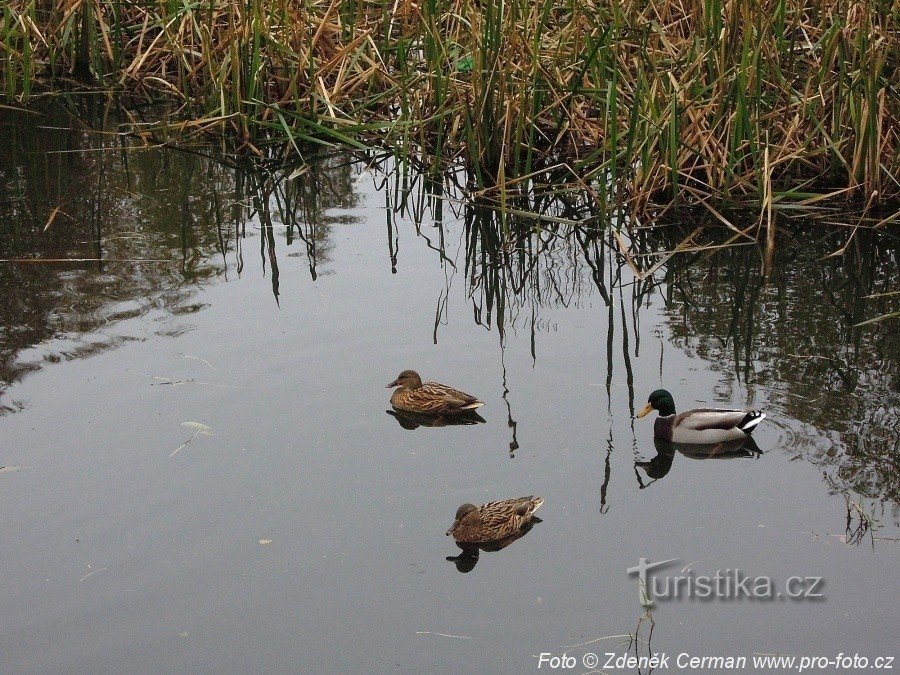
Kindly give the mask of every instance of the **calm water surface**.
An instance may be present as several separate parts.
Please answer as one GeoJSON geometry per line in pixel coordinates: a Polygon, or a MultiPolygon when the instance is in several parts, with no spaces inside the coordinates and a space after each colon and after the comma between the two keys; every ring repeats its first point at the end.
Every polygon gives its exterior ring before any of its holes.
{"type": "Polygon", "coordinates": [[[900,539],[900,343],[896,321],[852,327],[898,306],[898,229],[795,224],[781,232],[766,282],[763,250],[723,227],[696,234],[683,252],[663,258],[694,230],[691,222],[637,230],[619,242],[602,223],[587,219],[578,196],[531,204],[552,219],[507,218],[453,199],[441,200],[417,177],[334,153],[287,179],[161,148],[124,150],[135,140],[90,132],[63,111],[37,114],[0,110],[0,290],[0,508],[3,524],[0,672],[280,671],[533,672],[540,652],[746,656],[762,654],[898,656],[900,539]],[[778,591],[791,576],[824,578],[820,601],[660,599],[644,622],[636,578],[625,573],[642,558],[679,560],[663,574],[734,572],[771,577],[778,591]],[[669,388],[681,410],[700,405],[759,407],[770,415],[754,435],[757,447],[723,449],[715,456],[654,445],[651,419],[632,420],[651,390],[669,388]],[[457,565],[458,548],[444,534],[459,504],[532,494],[543,496],[542,523],[507,548],[457,565]],[[483,425],[409,428],[389,413],[387,384],[404,367],[475,393],[485,401],[483,425]],[[696,246],[741,244],[698,254],[696,246]]]}

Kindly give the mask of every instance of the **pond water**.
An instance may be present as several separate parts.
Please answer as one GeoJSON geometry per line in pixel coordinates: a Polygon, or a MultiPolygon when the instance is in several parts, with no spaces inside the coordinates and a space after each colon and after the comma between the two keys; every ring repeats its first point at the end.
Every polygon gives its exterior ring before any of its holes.
{"type": "Polygon", "coordinates": [[[730,229],[675,222],[613,234],[608,224],[588,217],[583,195],[547,195],[529,204],[544,217],[505,215],[441,193],[411,171],[337,152],[321,153],[304,169],[273,174],[248,171],[235,161],[139,144],[133,137],[91,131],[59,105],[39,111],[0,110],[0,290],[0,509],[4,514],[0,672],[281,671],[531,672],[544,652],[577,656],[580,673],[587,653],[669,654],[672,672],[677,654],[748,657],[759,654],[897,656],[900,543],[900,343],[896,320],[853,326],[898,308],[899,229],[834,216],[834,225],[782,222],[770,265],[763,248],[730,229]],[[654,444],[652,418],[633,419],[651,390],[672,390],[678,408],[752,406],[768,413],[749,446],[705,451],[654,444]],[[769,576],[779,592],[791,577],[821,577],[817,598],[662,599],[646,614],[632,569],[640,560],[676,560],[655,577],[769,576]],[[504,549],[464,559],[446,532],[459,505],[532,494],[544,497],[540,524],[504,549]],[[429,427],[390,415],[386,386],[404,367],[480,396],[485,424],[429,427]]]}

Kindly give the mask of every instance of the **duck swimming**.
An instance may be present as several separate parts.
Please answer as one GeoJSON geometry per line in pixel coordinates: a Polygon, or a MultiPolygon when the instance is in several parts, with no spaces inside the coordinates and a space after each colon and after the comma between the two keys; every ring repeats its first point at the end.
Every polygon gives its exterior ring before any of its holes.
{"type": "Polygon", "coordinates": [[[397,410],[428,415],[445,415],[464,414],[484,405],[482,401],[471,395],[448,386],[435,382],[427,382],[423,383],[418,373],[412,370],[404,370],[394,381],[388,384],[386,388],[398,387],[393,393],[390,400],[392,406],[397,410]]]}
{"type": "Polygon", "coordinates": [[[747,438],[755,428],[767,415],[759,411],[700,408],[677,414],[672,395],[666,390],[660,389],[651,393],[648,402],[637,414],[638,419],[644,417],[655,409],[660,413],[654,424],[654,438],[675,443],[696,444],[712,444],[747,438]]]}
{"type": "Polygon", "coordinates": [[[544,499],[532,496],[502,500],[488,503],[478,506],[469,503],[461,505],[457,510],[454,522],[446,534],[454,537],[455,541],[466,544],[480,544],[502,540],[510,537],[517,538],[521,531],[532,522],[534,513],[543,503],[544,499]]]}

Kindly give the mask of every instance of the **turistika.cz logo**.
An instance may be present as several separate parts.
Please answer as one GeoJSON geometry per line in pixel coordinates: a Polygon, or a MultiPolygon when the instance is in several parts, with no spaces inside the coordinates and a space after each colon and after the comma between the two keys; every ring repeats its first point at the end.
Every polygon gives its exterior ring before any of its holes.
{"type": "Polygon", "coordinates": [[[679,561],[675,559],[652,562],[645,558],[639,558],[639,565],[626,569],[628,575],[637,575],[640,601],[642,606],[648,609],[654,606],[656,600],[690,599],[709,600],[821,600],[825,598],[822,592],[824,581],[821,576],[790,576],[782,586],[769,576],[750,576],[738,569],[717,570],[711,575],[697,574],[686,566],[678,575],[660,575],[658,571],[679,561]]]}

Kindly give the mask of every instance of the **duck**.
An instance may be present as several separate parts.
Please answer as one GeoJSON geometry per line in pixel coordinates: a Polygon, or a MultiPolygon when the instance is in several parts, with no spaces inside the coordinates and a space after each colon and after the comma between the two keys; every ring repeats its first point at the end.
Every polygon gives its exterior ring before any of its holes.
{"type": "Polygon", "coordinates": [[[491,502],[478,506],[467,502],[458,508],[453,524],[446,532],[447,536],[452,536],[458,544],[483,544],[507,539],[514,540],[535,520],[534,513],[545,502],[542,498],[531,495],[526,497],[522,497],[491,502]]]}
{"type": "Polygon", "coordinates": [[[651,392],[647,403],[637,414],[637,418],[642,418],[654,410],[658,410],[659,416],[654,423],[654,437],[661,440],[677,443],[700,445],[722,443],[733,440],[745,439],[766,416],[764,412],[729,409],[714,409],[704,408],[688,410],[677,415],[672,394],[663,388],[651,392]]]}
{"type": "Polygon", "coordinates": [[[415,370],[404,370],[394,381],[386,385],[386,388],[396,388],[390,399],[391,405],[397,410],[434,416],[464,414],[484,405],[484,402],[469,394],[436,382],[424,382],[415,370]]]}

